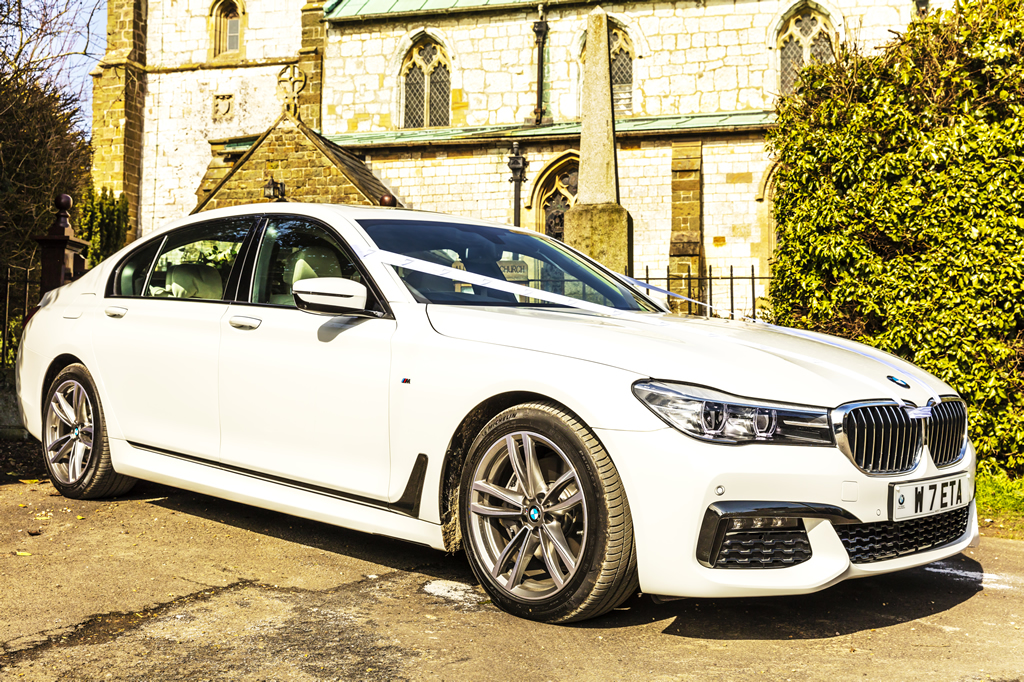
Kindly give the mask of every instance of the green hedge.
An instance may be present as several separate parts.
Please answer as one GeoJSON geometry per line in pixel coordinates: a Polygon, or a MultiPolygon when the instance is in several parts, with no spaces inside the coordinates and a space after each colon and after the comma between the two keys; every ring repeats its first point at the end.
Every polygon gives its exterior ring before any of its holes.
{"type": "Polygon", "coordinates": [[[855,339],[908,359],[937,375],[961,392],[970,405],[971,434],[981,456],[1020,474],[1024,469],[1024,184],[1024,8],[1017,0],[986,0],[961,4],[959,13],[936,14],[917,20],[882,52],[869,55],[841,47],[834,64],[810,66],[802,72],[798,93],[780,100],[777,126],[767,137],[779,163],[775,177],[774,211],[778,233],[770,295],[773,316],[781,324],[823,331],[855,339]]]}

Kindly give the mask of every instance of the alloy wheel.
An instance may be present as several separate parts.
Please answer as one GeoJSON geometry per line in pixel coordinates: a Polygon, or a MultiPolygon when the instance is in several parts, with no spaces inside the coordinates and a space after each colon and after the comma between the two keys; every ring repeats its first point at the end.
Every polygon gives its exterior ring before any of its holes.
{"type": "Polygon", "coordinates": [[[81,480],[85,475],[93,453],[94,423],[93,407],[84,386],[77,381],[69,379],[60,384],[52,395],[46,412],[44,442],[46,456],[49,460],[51,471],[61,484],[72,485],[81,480]]]}
{"type": "Polygon", "coordinates": [[[575,575],[586,547],[588,503],[575,468],[567,456],[553,441],[538,433],[520,431],[505,435],[489,447],[474,470],[470,498],[470,540],[492,578],[506,593],[523,600],[547,599],[559,591],[575,575]]]}

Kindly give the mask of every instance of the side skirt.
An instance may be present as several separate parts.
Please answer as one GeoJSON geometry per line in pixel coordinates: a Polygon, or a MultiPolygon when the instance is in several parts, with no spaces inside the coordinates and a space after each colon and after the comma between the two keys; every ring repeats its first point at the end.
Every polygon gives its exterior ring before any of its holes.
{"type": "Polygon", "coordinates": [[[417,518],[425,480],[427,457],[424,453],[418,456],[404,493],[398,501],[390,503],[205,460],[200,458],[163,451],[111,437],[110,441],[112,462],[119,473],[204,494],[357,530],[407,540],[439,549],[445,549],[440,526],[417,518]]]}

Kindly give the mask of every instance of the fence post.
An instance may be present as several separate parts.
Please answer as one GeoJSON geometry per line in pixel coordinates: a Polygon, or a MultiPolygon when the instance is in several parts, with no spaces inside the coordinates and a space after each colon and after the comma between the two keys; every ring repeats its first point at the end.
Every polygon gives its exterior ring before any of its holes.
{"type": "Polygon", "coordinates": [[[756,322],[757,318],[756,307],[756,296],[755,273],[755,269],[754,265],[751,265],[751,297],[752,315],[751,313],[752,320],[756,322]]]}
{"type": "Polygon", "coordinates": [[[54,201],[57,213],[47,235],[34,238],[41,245],[41,265],[40,296],[63,285],[84,271],[84,260],[81,254],[88,245],[86,241],[75,237],[70,222],[68,212],[72,206],[72,199],[69,195],[61,194],[54,201]]]}
{"type": "Polygon", "coordinates": [[[730,282],[730,319],[735,319],[735,300],[734,289],[735,285],[734,276],[734,266],[730,265],[730,272],[729,276],[730,282]]]}
{"type": "Polygon", "coordinates": [[[708,304],[705,312],[707,317],[711,318],[711,314],[714,307],[713,302],[713,289],[712,270],[712,266],[708,265],[707,277],[708,291],[708,304]]]}

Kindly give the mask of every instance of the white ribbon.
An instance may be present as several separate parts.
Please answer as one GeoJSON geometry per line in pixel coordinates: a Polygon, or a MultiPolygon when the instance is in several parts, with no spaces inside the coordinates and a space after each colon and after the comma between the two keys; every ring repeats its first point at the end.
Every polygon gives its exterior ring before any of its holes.
{"type": "Polygon", "coordinates": [[[668,324],[662,320],[634,312],[615,308],[486,276],[379,249],[364,249],[356,247],[357,257],[364,261],[376,261],[418,272],[433,275],[547,302],[618,318],[631,320],[653,325],[664,326],[668,324]]]}

